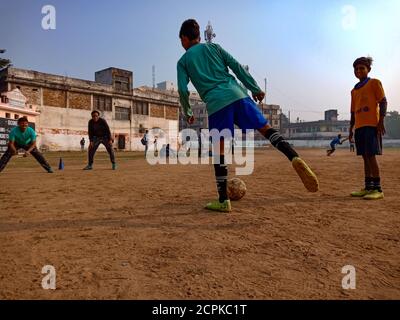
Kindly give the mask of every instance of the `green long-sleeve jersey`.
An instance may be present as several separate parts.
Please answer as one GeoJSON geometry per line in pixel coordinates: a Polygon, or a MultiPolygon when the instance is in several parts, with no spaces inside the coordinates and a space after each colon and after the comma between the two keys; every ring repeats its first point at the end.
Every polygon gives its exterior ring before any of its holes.
{"type": "Polygon", "coordinates": [[[188,49],[178,62],[177,66],[178,84],[178,89],[181,104],[184,114],[188,117],[193,115],[189,102],[189,92],[187,86],[190,80],[199,94],[202,100],[206,103],[208,115],[212,114],[234,102],[248,96],[246,89],[241,86],[236,80],[234,76],[229,73],[230,68],[236,76],[253,95],[262,92],[256,82],[246,69],[218,44],[210,43],[205,44],[199,43],[188,49]]]}

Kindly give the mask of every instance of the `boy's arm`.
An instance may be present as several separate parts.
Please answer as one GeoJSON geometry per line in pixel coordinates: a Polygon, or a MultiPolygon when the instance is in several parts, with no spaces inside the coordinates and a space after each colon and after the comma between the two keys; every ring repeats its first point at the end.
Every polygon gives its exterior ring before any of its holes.
{"type": "Polygon", "coordinates": [[[350,121],[349,136],[349,140],[350,142],[354,142],[353,139],[353,130],[355,123],[355,110],[353,96],[353,91],[351,94],[351,117],[350,121]]]}
{"type": "Polygon", "coordinates": [[[92,123],[90,120],[88,123],[88,129],[89,141],[92,142],[93,142],[93,130],[92,123]]]}
{"type": "Polygon", "coordinates": [[[349,132],[349,141],[352,142],[353,142],[353,130],[355,123],[355,113],[353,112],[351,112],[351,116],[349,132]]]}
{"type": "Polygon", "coordinates": [[[387,109],[387,100],[385,96],[379,103],[379,114],[380,114],[377,130],[380,135],[385,135],[386,132],[384,124],[384,119],[386,115],[387,109]]]}
{"type": "Polygon", "coordinates": [[[379,116],[380,114],[379,121],[377,127],[378,134],[383,135],[385,134],[384,117],[386,116],[387,106],[387,101],[385,93],[382,84],[379,80],[376,79],[373,83],[374,85],[373,87],[375,91],[375,95],[377,100],[379,104],[379,116]]]}
{"type": "Polygon", "coordinates": [[[219,45],[217,45],[222,55],[226,65],[230,68],[247,89],[250,90],[253,95],[253,96],[258,94],[262,91],[255,80],[254,79],[250,74],[241,64],[219,45]]]}
{"type": "Polygon", "coordinates": [[[114,142],[113,139],[111,132],[111,131],[107,122],[105,119],[102,119],[102,120],[107,132],[107,137],[110,143],[114,142]]]}
{"type": "Polygon", "coordinates": [[[8,144],[8,146],[14,155],[15,153],[16,155],[17,151],[15,144],[15,140],[10,140],[8,144]]]}
{"type": "Polygon", "coordinates": [[[179,61],[177,65],[178,87],[178,91],[180,99],[180,101],[183,111],[184,115],[188,118],[192,117],[193,113],[189,102],[189,91],[187,86],[189,82],[189,77],[184,67],[180,61],[179,61]]]}
{"type": "Polygon", "coordinates": [[[30,133],[32,142],[29,147],[27,151],[25,152],[30,153],[36,146],[36,140],[37,136],[35,131],[32,129],[31,128],[30,133]]]}
{"type": "Polygon", "coordinates": [[[36,140],[33,140],[31,144],[29,146],[28,150],[26,150],[26,154],[27,153],[29,154],[36,146],[36,140]]]}

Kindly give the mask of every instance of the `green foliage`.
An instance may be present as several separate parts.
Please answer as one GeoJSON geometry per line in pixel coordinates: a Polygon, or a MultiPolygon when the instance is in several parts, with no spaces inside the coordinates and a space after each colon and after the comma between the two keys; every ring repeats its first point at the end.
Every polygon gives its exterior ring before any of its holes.
{"type": "Polygon", "coordinates": [[[388,112],[386,117],[385,118],[385,125],[387,136],[390,138],[396,139],[400,139],[400,116],[399,112],[395,111],[390,111],[392,112],[388,112]]]}

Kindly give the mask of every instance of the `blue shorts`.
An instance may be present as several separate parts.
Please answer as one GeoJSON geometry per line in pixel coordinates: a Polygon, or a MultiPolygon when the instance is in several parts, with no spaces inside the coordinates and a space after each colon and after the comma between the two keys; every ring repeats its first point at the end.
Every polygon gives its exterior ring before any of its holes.
{"type": "Polygon", "coordinates": [[[216,129],[221,132],[222,130],[227,129],[232,133],[232,138],[234,135],[234,125],[237,125],[240,129],[244,130],[248,129],[252,129],[256,130],[261,128],[268,124],[268,121],[264,117],[254,101],[249,97],[238,100],[231,104],[216,112],[209,116],[209,130],[216,129]]]}
{"type": "Polygon", "coordinates": [[[367,156],[382,155],[382,137],[378,135],[376,127],[369,126],[365,126],[355,130],[355,140],[357,155],[365,155],[367,156]]]}

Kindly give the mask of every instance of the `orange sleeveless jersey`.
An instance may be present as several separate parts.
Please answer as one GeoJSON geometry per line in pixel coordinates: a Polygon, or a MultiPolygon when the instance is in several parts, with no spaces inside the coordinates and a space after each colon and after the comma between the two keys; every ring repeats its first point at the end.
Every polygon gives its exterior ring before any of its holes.
{"type": "Polygon", "coordinates": [[[364,86],[358,89],[353,89],[351,92],[351,112],[354,112],[355,116],[355,129],[366,126],[371,126],[376,127],[379,121],[379,104],[385,96],[385,94],[381,82],[377,79],[370,79],[364,86]]]}

